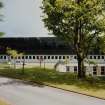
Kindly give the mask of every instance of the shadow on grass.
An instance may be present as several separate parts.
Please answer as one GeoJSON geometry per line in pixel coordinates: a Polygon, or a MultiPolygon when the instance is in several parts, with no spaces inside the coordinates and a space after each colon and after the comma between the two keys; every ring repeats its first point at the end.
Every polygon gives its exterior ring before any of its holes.
{"type": "MultiPolygon", "coordinates": [[[[0,71],[0,75],[13,78],[18,79],[20,79],[24,81],[28,81],[26,83],[40,87],[46,86],[45,85],[45,83],[58,84],[58,85],[60,84],[73,85],[83,89],[89,89],[87,90],[91,89],[92,90],[105,89],[105,77],[88,77],[84,80],[79,80],[78,81],[77,76],[76,74],[66,73],[61,73],[54,70],[43,69],[37,68],[31,68],[29,69],[25,69],[25,73],[23,74],[22,75],[22,70],[20,69],[12,70],[14,69],[3,69],[5,70],[1,69],[0,71]]],[[[9,83],[13,83],[15,82],[11,82],[9,83]]]]}

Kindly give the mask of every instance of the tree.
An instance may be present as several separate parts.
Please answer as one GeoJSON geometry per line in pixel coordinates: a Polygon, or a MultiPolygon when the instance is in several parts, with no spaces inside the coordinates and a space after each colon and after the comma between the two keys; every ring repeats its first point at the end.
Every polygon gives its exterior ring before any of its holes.
{"type": "Polygon", "coordinates": [[[96,44],[97,41],[96,40],[99,36],[100,34],[104,33],[105,29],[105,15],[103,11],[104,11],[104,0],[43,0],[43,4],[42,9],[44,14],[43,18],[44,24],[45,22],[45,27],[47,27],[49,31],[53,33],[56,36],[63,40],[69,44],[73,46],[73,50],[74,50],[77,56],[78,64],[78,78],[85,78],[85,74],[84,61],[88,54],[93,48],[96,44]]]}
{"type": "MultiPolygon", "coordinates": [[[[10,57],[11,55],[13,57],[14,61],[14,69],[16,69],[16,61],[15,61],[18,56],[21,56],[19,57],[23,56],[23,53],[20,53],[16,50],[9,48],[7,48],[7,54],[9,55],[8,59],[9,58],[10,61],[10,57]]],[[[22,68],[24,69],[24,67],[22,68]]],[[[23,62],[24,62],[24,61],[23,60],[23,62]]],[[[23,66],[24,66],[24,65],[23,64],[23,66]]],[[[24,71],[25,70],[23,70],[23,71],[24,71]]]]}
{"type": "Polygon", "coordinates": [[[12,56],[14,60],[14,69],[16,69],[16,60],[15,62],[17,55],[18,57],[18,52],[17,51],[10,48],[7,48],[7,54],[9,55],[9,59],[11,55],[12,56]]]}
{"type": "MultiPolygon", "coordinates": [[[[18,56],[21,57],[25,54],[24,53],[20,53],[16,50],[9,48],[7,48],[8,60],[9,58],[8,62],[9,60],[10,62],[10,56],[12,56],[14,60],[14,69],[16,69],[16,61],[15,60],[18,56]]],[[[23,59],[22,66],[22,74],[24,74],[24,69],[25,63],[25,59],[23,59]]]]}

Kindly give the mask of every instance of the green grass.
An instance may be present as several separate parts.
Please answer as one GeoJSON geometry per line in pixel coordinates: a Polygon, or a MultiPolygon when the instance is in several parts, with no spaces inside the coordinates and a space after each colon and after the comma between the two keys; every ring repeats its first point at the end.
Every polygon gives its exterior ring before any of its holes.
{"type": "Polygon", "coordinates": [[[28,69],[28,68],[25,69],[25,73],[23,74],[22,75],[22,70],[20,69],[15,69],[17,70],[11,69],[7,68],[9,69],[0,69],[0,75],[3,76],[8,77],[15,78],[31,82],[32,83],[37,83],[37,85],[43,86],[47,84],[51,86],[59,87],[60,88],[73,91],[83,93],[89,95],[96,96],[102,98],[104,98],[105,100],[105,77],[88,77],[84,80],[78,80],[77,76],[76,74],[68,73],[61,73],[54,70],[47,69],[33,68],[28,69]]]}

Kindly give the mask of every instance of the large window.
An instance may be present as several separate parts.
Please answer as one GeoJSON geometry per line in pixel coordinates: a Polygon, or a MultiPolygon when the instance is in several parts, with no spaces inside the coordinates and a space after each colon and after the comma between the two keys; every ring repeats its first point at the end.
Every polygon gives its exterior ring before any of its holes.
{"type": "Polygon", "coordinates": [[[96,59],[96,56],[94,56],[94,59],[96,59]]]}
{"type": "Polygon", "coordinates": [[[98,56],[98,59],[100,59],[100,56],[98,56]]]}
{"type": "Polygon", "coordinates": [[[63,57],[59,56],[59,60],[60,59],[63,57]]]}
{"type": "Polygon", "coordinates": [[[50,56],[48,56],[48,59],[50,59],[50,56]]]}
{"type": "Polygon", "coordinates": [[[29,59],[32,59],[32,56],[29,56],[29,59]]]}
{"type": "Polygon", "coordinates": [[[77,66],[74,66],[74,73],[75,73],[79,72],[77,70],[77,66]]]}
{"type": "Polygon", "coordinates": [[[24,56],[22,56],[22,59],[24,59],[24,56]]]}
{"type": "Polygon", "coordinates": [[[0,56],[0,59],[3,59],[3,56],[0,56]]]}
{"type": "Polygon", "coordinates": [[[39,56],[37,56],[37,59],[39,59],[39,56]]]}
{"type": "Polygon", "coordinates": [[[69,56],[67,56],[67,59],[69,59],[69,56]]]}
{"type": "Polygon", "coordinates": [[[77,59],[77,56],[74,56],[74,59],[77,59]]]}
{"type": "Polygon", "coordinates": [[[104,56],[102,56],[102,59],[104,59],[104,56]]]}
{"type": "Polygon", "coordinates": [[[54,59],[54,56],[52,56],[51,59],[54,59]]]}
{"type": "Polygon", "coordinates": [[[55,56],[55,59],[58,59],[58,56],[55,56]]]}
{"type": "Polygon", "coordinates": [[[105,75],[105,66],[102,66],[101,69],[101,75],[105,75]]]}
{"type": "Polygon", "coordinates": [[[6,56],[4,56],[4,59],[6,59],[6,56]]]}
{"type": "Polygon", "coordinates": [[[11,59],[13,59],[13,56],[11,56],[11,59]]]}
{"type": "Polygon", "coordinates": [[[97,75],[97,67],[95,65],[93,68],[93,75],[97,75]]]}
{"type": "Polygon", "coordinates": [[[63,56],[63,59],[65,59],[65,56],[63,56]]]}
{"type": "Polygon", "coordinates": [[[20,55],[19,57],[18,55],[18,59],[21,59],[20,55]]]}
{"type": "Polygon", "coordinates": [[[70,66],[66,66],[66,72],[69,72],[70,70],[70,66]]]}
{"type": "Polygon", "coordinates": [[[44,59],[46,59],[46,56],[44,56],[44,59]]]}
{"type": "Polygon", "coordinates": [[[33,59],[35,59],[35,56],[33,56],[33,59]]]}
{"type": "Polygon", "coordinates": [[[28,56],[25,56],[25,59],[28,59],[28,56]]]}

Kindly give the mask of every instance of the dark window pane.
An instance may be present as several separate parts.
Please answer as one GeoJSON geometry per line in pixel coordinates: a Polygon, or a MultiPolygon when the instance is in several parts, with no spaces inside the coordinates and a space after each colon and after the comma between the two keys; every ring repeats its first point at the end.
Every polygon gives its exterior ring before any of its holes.
{"type": "Polygon", "coordinates": [[[92,56],[90,56],[90,59],[92,59],[92,56]]]}
{"type": "Polygon", "coordinates": [[[74,59],[77,59],[77,56],[74,56],[74,59]]]}
{"type": "Polygon", "coordinates": [[[105,66],[102,66],[101,69],[101,75],[105,75],[105,66]]]}
{"type": "Polygon", "coordinates": [[[98,56],[98,59],[100,59],[100,56],[98,56]]]}
{"type": "Polygon", "coordinates": [[[26,59],[28,59],[28,56],[25,56],[26,59]]]}
{"type": "Polygon", "coordinates": [[[48,56],[48,59],[50,59],[50,56],[48,56]]]}
{"type": "Polygon", "coordinates": [[[44,56],[44,59],[46,59],[46,56],[44,56]]]}
{"type": "Polygon", "coordinates": [[[61,59],[61,56],[59,56],[59,59],[61,59]]]}
{"type": "Polygon", "coordinates": [[[96,59],[96,56],[94,56],[94,59],[96,59]]]}
{"type": "Polygon", "coordinates": [[[102,56],[102,59],[104,59],[104,56],[102,56]]]}
{"type": "Polygon", "coordinates": [[[35,59],[35,56],[33,56],[33,59],[35,59]]]}
{"type": "Polygon", "coordinates": [[[39,59],[39,56],[37,56],[37,59],[39,59]]]}
{"type": "Polygon", "coordinates": [[[55,59],[58,59],[58,56],[55,56],[55,59]]]}
{"type": "Polygon", "coordinates": [[[4,56],[4,59],[6,59],[6,56],[4,56]]]}
{"type": "Polygon", "coordinates": [[[52,59],[54,59],[54,56],[52,56],[52,59]]]}
{"type": "Polygon", "coordinates": [[[74,66],[74,73],[77,73],[77,66],[74,66]]]}
{"type": "Polygon", "coordinates": [[[63,59],[65,59],[65,56],[63,56],[63,59]]]}

